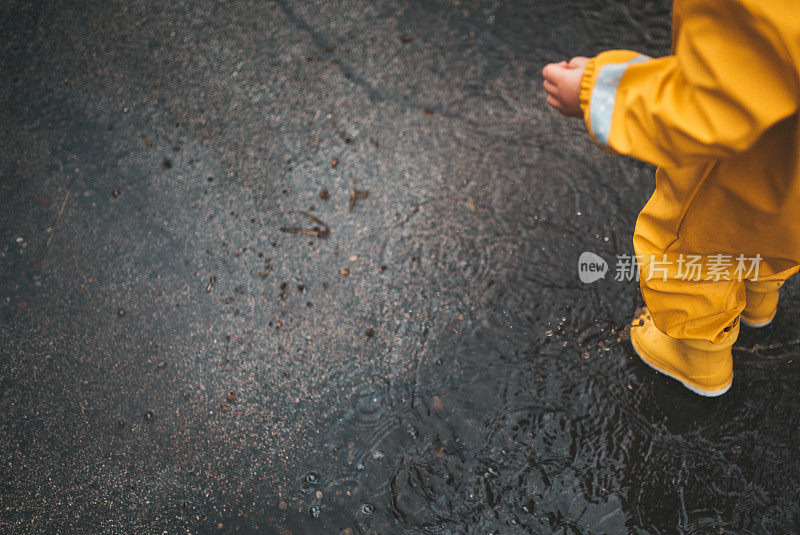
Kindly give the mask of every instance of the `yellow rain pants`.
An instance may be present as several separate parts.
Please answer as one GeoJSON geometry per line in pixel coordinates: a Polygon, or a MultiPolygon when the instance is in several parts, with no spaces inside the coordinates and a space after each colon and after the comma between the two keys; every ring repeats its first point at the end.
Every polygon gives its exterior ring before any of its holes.
{"type": "Polygon", "coordinates": [[[673,54],[655,59],[625,50],[606,51],[589,61],[582,82],[580,99],[584,118],[593,140],[610,152],[627,155],[657,165],[654,192],[637,219],[633,247],[640,260],[641,292],[658,329],[675,338],[720,341],[746,305],[743,282],[704,276],[702,281],[688,281],[677,277],[677,267],[648,280],[652,259],[668,254],[673,259],[683,254],[759,257],[758,281],[781,281],[797,271],[800,260],[800,117],[798,110],[800,51],[800,3],[789,0],[675,0],[673,10],[673,54]]]}

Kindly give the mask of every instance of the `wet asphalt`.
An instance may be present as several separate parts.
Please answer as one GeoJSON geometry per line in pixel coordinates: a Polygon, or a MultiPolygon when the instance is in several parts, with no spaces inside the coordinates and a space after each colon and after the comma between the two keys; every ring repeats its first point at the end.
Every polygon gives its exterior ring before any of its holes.
{"type": "Polygon", "coordinates": [[[790,280],[774,325],[760,332],[744,332],[735,349],[736,375],[732,391],[716,401],[699,399],[642,366],[628,347],[624,328],[641,301],[634,281],[614,280],[614,258],[631,252],[632,224],[654,185],[650,166],[606,154],[589,142],[580,124],[547,111],[540,85],[544,63],[612,48],[632,48],[655,56],[669,51],[669,5],[662,2],[335,1],[9,2],[0,5],[0,423],[0,531],[7,533],[788,533],[800,531],[800,337],[800,288],[790,280]],[[613,266],[606,279],[584,285],[577,279],[577,259],[582,251],[594,251],[613,266]]]}

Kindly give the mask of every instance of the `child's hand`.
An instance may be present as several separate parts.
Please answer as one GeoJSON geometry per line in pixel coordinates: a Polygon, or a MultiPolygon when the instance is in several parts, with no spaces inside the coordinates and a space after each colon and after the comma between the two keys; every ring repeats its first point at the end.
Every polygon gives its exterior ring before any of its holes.
{"type": "Polygon", "coordinates": [[[572,117],[583,117],[579,99],[582,79],[586,65],[589,60],[585,57],[574,57],[568,63],[564,61],[546,65],[543,70],[544,81],[543,85],[548,94],[547,103],[565,116],[572,117]]]}

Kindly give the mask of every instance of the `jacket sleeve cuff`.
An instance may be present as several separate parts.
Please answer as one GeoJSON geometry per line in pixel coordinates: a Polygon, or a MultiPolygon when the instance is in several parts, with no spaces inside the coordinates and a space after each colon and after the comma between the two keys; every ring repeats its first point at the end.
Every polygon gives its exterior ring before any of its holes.
{"type": "Polygon", "coordinates": [[[580,106],[583,113],[584,120],[588,131],[593,141],[597,142],[594,136],[592,129],[590,115],[590,101],[596,78],[596,70],[597,58],[591,58],[586,65],[581,82],[579,98],[580,106]]]}
{"type": "Polygon", "coordinates": [[[592,140],[605,150],[616,153],[612,146],[611,137],[612,121],[617,102],[617,95],[620,84],[628,68],[634,64],[649,61],[649,57],[627,50],[614,50],[604,52],[592,59],[588,62],[582,78],[579,99],[585,122],[592,140]]]}

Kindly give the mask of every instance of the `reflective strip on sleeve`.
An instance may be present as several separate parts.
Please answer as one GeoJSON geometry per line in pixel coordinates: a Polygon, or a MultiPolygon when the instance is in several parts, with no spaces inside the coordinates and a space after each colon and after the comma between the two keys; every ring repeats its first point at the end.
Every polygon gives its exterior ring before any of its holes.
{"type": "Polygon", "coordinates": [[[590,113],[591,125],[594,135],[598,142],[605,146],[609,146],[609,135],[618,86],[625,72],[630,65],[650,60],[649,56],[640,55],[626,62],[617,64],[607,64],[601,68],[597,78],[590,102],[590,113]]]}

